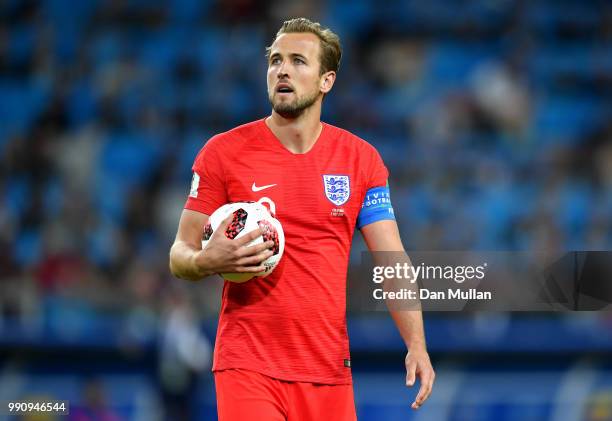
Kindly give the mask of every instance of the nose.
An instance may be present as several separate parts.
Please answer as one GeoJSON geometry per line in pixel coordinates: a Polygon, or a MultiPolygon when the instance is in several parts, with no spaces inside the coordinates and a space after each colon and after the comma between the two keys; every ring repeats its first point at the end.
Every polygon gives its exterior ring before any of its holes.
{"type": "Polygon", "coordinates": [[[285,67],[286,65],[284,61],[279,65],[277,72],[277,75],[278,79],[283,79],[287,77],[288,75],[287,71],[285,69],[287,68],[285,67]]]}

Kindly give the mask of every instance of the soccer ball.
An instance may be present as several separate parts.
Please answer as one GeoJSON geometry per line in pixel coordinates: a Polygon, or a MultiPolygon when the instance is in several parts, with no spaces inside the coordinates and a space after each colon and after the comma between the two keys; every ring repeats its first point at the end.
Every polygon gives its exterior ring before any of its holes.
{"type": "Polygon", "coordinates": [[[265,197],[256,202],[238,202],[226,204],[214,211],[205,227],[202,242],[203,250],[215,231],[224,219],[233,213],[233,219],[228,226],[225,233],[226,237],[230,239],[237,239],[258,227],[266,231],[263,235],[250,242],[248,246],[255,245],[270,240],[274,240],[274,246],[272,250],[274,254],[263,262],[264,270],[258,273],[222,273],[221,276],[225,279],[237,282],[245,282],[254,277],[266,277],[274,270],[282,257],[285,243],[284,234],[281,224],[275,217],[275,203],[265,197]],[[268,203],[269,209],[263,204],[268,203]]]}

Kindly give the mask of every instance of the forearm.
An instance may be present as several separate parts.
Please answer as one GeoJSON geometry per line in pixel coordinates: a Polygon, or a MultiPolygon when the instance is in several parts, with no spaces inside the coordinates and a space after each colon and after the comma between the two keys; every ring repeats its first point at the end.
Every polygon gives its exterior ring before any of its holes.
{"type": "Polygon", "coordinates": [[[201,261],[197,263],[197,259],[201,257],[201,250],[187,243],[180,241],[175,242],[170,251],[169,263],[171,273],[178,278],[187,280],[196,281],[213,274],[215,271],[207,270],[205,265],[203,265],[201,261]]]}
{"type": "Polygon", "coordinates": [[[426,344],[423,324],[422,313],[420,310],[397,310],[395,311],[390,311],[392,317],[406,345],[409,350],[421,349],[426,350],[426,344]]]}
{"type": "MultiPolygon", "coordinates": [[[[412,262],[404,250],[395,221],[384,220],[366,226],[361,230],[369,250],[373,253],[374,262],[377,266],[388,267],[395,267],[395,264],[412,266],[412,262]]],[[[411,302],[397,302],[393,300],[387,300],[386,304],[408,349],[420,348],[424,350],[426,347],[420,301],[418,299],[411,302]]],[[[395,292],[406,290],[414,291],[418,295],[418,286],[416,279],[404,278],[394,278],[385,280],[383,287],[384,291],[395,292]]]]}

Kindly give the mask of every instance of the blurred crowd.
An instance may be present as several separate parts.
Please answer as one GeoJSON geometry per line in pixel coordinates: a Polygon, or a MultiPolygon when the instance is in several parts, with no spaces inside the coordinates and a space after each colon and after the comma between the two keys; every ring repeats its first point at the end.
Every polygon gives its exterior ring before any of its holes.
{"type": "Polygon", "coordinates": [[[6,0],[0,7],[0,244],[0,315],[28,319],[32,329],[58,306],[88,306],[114,314],[125,313],[138,323],[134,335],[142,333],[143,320],[161,318],[176,301],[187,302],[196,315],[207,315],[218,309],[220,281],[203,290],[171,278],[166,259],[189,188],[192,160],[205,141],[215,133],[264,116],[270,112],[266,94],[264,50],[285,18],[303,15],[332,28],[342,39],[344,54],[334,91],[325,99],[323,120],[358,134],[378,148],[390,171],[392,198],[406,247],[413,250],[606,250],[612,243],[612,9],[608,1],[552,0],[525,1],[493,0],[458,2],[448,0],[376,2],[372,0],[338,1],[179,0],[168,2],[137,0],[24,1],[6,0]]]}

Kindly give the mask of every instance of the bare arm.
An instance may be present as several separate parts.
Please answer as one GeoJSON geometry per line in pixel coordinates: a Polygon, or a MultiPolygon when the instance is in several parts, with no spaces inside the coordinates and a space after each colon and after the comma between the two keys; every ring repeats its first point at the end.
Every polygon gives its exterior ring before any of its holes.
{"type": "Polygon", "coordinates": [[[175,277],[195,281],[215,273],[234,272],[247,272],[256,273],[264,270],[262,262],[273,254],[270,248],[275,244],[271,241],[247,247],[247,244],[261,235],[261,231],[256,229],[235,240],[231,240],[225,237],[225,229],[232,219],[231,215],[222,222],[209,241],[206,248],[202,249],[201,245],[203,232],[209,216],[195,211],[185,209],[181,216],[175,241],[170,251],[169,262],[170,270],[175,277]]]}
{"type": "Polygon", "coordinates": [[[214,273],[207,269],[196,263],[196,258],[201,250],[202,236],[205,226],[210,216],[205,214],[186,209],[182,212],[175,241],[170,250],[170,269],[173,275],[181,279],[194,280],[198,280],[214,273]]]}
{"type": "MultiPolygon", "coordinates": [[[[409,351],[405,361],[407,373],[406,386],[413,386],[416,376],[420,376],[421,386],[418,394],[412,405],[412,409],[418,409],[430,395],[432,388],[435,374],[427,352],[421,310],[415,310],[405,311],[389,310],[409,351]]],[[[397,224],[394,220],[382,220],[367,225],[360,230],[370,251],[404,252],[397,224]]],[[[406,254],[402,253],[403,259],[410,264],[410,260],[406,254]]]]}

